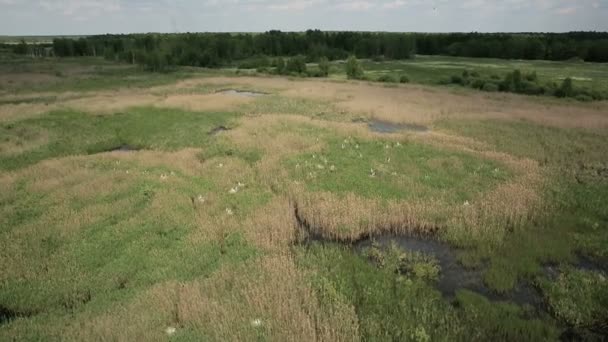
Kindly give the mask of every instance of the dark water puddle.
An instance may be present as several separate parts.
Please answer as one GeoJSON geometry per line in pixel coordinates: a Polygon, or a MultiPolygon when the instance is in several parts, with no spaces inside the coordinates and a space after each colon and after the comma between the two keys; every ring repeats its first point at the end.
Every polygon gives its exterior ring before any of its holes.
{"type": "Polygon", "coordinates": [[[117,147],[112,148],[106,151],[109,152],[132,152],[139,151],[140,149],[136,147],[126,144],[124,144],[117,147]]]}
{"type": "Polygon", "coordinates": [[[226,90],[221,90],[216,93],[218,93],[226,95],[236,96],[251,97],[258,97],[267,95],[266,93],[249,91],[233,89],[224,89],[226,90]]]}
{"type": "Polygon", "coordinates": [[[9,323],[10,322],[15,319],[23,317],[28,317],[32,315],[30,314],[26,314],[14,311],[5,307],[0,305],[0,325],[9,323]]]}
{"type": "MultiPolygon", "coordinates": [[[[597,272],[608,276],[608,264],[604,261],[593,260],[587,257],[582,255],[578,255],[578,259],[576,263],[570,264],[569,266],[577,270],[586,271],[597,272]]],[[[542,273],[546,278],[550,280],[555,281],[563,271],[561,265],[552,263],[542,264],[542,273]]]]}
{"type": "MultiPolygon", "coordinates": [[[[313,229],[308,222],[301,217],[296,206],[295,211],[295,217],[298,224],[299,244],[306,245],[312,243],[336,243],[350,246],[354,252],[362,255],[373,245],[385,251],[393,244],[403,251],[421,253],[435,258],[440,266],[440,272],[436,287],[446,299],[454,299],[456,291],[463,289],[478,293],[493,301],[508,301],[522,306],[527,305],[532,307],[538,312],[547,312],[542,294],[531,282],[520,282],[511,290],[505,293],[498,293],[485,285],[483,278],[483,269],[466,268],[458,261],[457,250],[449,245],[439,241],[428,235],[424,236],[401,236],[389,234],[361,237],[358,241],[349,242],[326,238],[313,229]]],[[[607,273],[605,264],[579,256],[579,261],[571,266],[577,269],[596,271],[607,273]]],[[[543,275],[551,280],[555,280],[562,272],[560,265],[543,265],[543,275]]]]}
{"type": "Polygon", "coordinates": [[[379,120],[371,120],[368,124],[369,129],[374,132],[387,134],[390,133],[395,133],[403,131],[415,132],[419,133],[428,132],[429,128],[425,126],[413,124],[398,124],[390,122],[379,120]]]}
{"type": "Polygon", "coordinates": [[[221,133],[222,132],[228,131],[231,130],[227,127],[222,125],[219,126],[214,128],[207,134],[212,135],[216,135],[221,133]]]}
{"type": "Polygon", "coordinates": [[[433,257],[438,261],[440,268],[439,278],[436,287],[446,298],[454,298],[457,290],[466,289],[483,295],[489,299],[499,301],[510,301],[520,305],[530,305],[538,308],[542,302],[541,294],[533,287],[525,283],[520,283],[512,290],[504,294],[499,294],[487,287],[483,280],[483,270],[467,268],[458,262],[456,251],[447,244],[435,240],[422,237],[413,237],[382,235],[360,241],[353,245],[356,252],[362,253],[374,244],[384,250],[388,249],[390,245],[394,243],[396,247],[404,251],[421,253],[433,257]]]}

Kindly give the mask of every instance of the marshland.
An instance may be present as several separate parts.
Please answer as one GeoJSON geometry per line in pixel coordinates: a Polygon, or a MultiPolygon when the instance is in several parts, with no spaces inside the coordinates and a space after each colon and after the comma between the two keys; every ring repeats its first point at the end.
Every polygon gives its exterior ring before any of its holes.
{"type": "Polygon", "coordinates": [[[38,56],[39,44],[15,44],[2,47],[0,65],[0,340],[224,341],[229,340],[311,341],[604,340],[608,333],[608,67],[596,61],[480,58],[436,55],[376,56],[358,51],[330,58],[269,52],[203,65],[173,63],[181,35],[68,38],[54,40],[54,56],[38,56]],[[157,50],[91,51],[102,39],[125,39],[123,46],[153,46],[157,50]],[[86,54],[73,55],[83,43],[86,54]]]}

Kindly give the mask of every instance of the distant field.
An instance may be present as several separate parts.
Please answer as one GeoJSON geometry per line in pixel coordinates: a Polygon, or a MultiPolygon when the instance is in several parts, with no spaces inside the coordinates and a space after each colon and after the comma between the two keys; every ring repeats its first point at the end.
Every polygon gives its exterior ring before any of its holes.
{"type": "Polygon", "coordinates": [[[0,340],[30,341],[236,341],[514,341],[603,340],[608,332],[608,101],[583,102],[555,97],[538,97],[437,86],[441,79],[467,70],[501,75],[517,68],[536,71],[545,80],[576,76],[575,83],[606,88],[606,66],[584,63],[526,62],[418,56],[414,61],[362,63],[368,75],[408,75],[410,85],[346,80],[343,62],[332,62],[330,79],[274,76],[251,69],[178,68],[168,73],[146,73],[141,67],[94,58],[37,59],[0,55],[0,340]]]}
{"type": "Polygon", "coordinates": [[[535,71],[541,81],[558,83],[569,77],[573,79],[574,83],[578,86],[608,91],[608,64],[604,63],[570,62],[538,61],[507,60],[491,59],[433,56],[418,56],[411,60],[379,62],[367,61],[363,63],[364,69],[377,76],[385,74],[396,75],[407,75],[412,82],[426,84],[435,84],[443,80],[447,80],[453,75],[460,75],[465,70],[478,72],[485,75],[496,75],[502,77],[507,73],[517,69],[523,72],[530,72],[535,71]]]}
{"type": "Polygon", "coordinates": [[[20,41],[24,41],[30,44],[45,44],[52,43],[54,38],[64,38],[77,39],[85,36],[72,35],[72,36],[0,36],[0,43],[11,44],[16,44],[22,42],[20,41]]]}

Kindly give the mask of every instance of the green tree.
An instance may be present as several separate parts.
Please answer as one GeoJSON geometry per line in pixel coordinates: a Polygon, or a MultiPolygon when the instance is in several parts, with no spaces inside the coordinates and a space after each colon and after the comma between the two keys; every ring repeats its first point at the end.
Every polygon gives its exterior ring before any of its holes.
{"type": "Polygon", "coordinates": [[[362,67],[357,59],[354,55],[351,55],[348,59],[346,63],[346,72],[348,79],[362,79],[364,75],[364,71],[362,67]]]}

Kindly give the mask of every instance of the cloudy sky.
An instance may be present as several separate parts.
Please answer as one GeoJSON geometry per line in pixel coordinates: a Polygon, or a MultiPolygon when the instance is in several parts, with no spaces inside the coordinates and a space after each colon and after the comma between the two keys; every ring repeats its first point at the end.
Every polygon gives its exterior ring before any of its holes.
{"type": "Polygon", "coordinates": [[[286,31],[299,31],[311,28],[326,30],[405,31],[429,32],[468,31],[558,31],[585,30],[608,31],[608,0],[377,0],[147,0],[0,0],[0,35],[40,35],[157,32],[218,31],[241,32],[256,32],[278,29],[286,31]]]}

